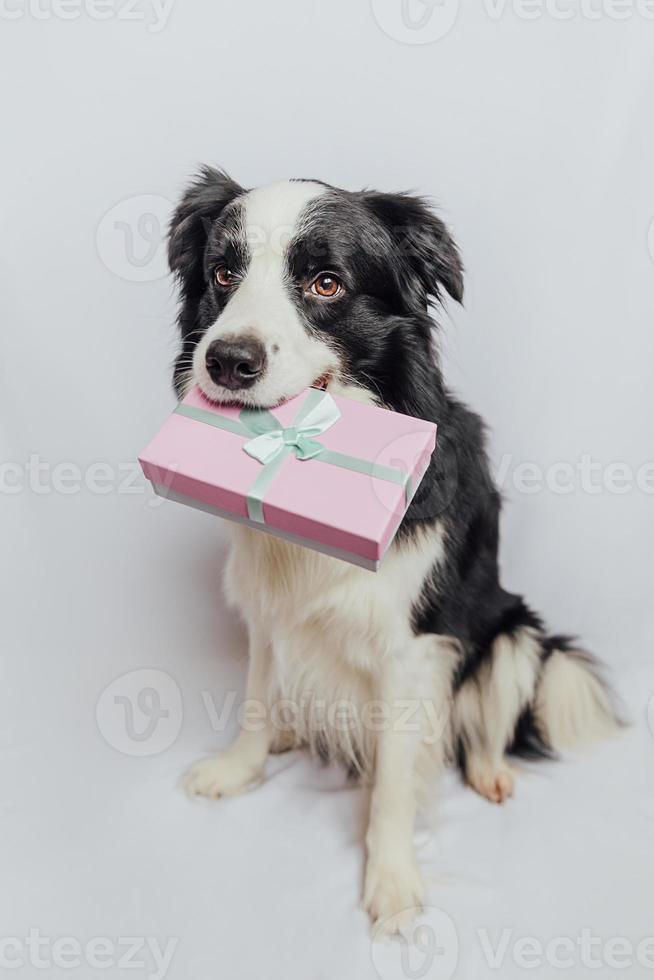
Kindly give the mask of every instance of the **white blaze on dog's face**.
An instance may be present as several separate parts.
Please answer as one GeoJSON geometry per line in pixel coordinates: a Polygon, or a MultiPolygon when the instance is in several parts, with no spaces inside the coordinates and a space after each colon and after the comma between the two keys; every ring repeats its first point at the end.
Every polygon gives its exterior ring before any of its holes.
{"type": "Polygon", "coordinates": [[[431,389],[432,327],[427,305],[445,292],[459,300],[463,289],[458,251],[441,220],[419,199],[406,195],[346,191],[314,181],[284,181],[248,192],[221,171],[205,168],[184,195],[172,218],[169,240],[169,260],[180,286],[182,303],[179,318],[182,346],[175,368],[175,386],[181,396],[195,383],[213,400],[270,408],[319,381],[338,391],[411,413],[417,395],[431,389]]]}
{"type": "Polygon", "coordinates": [[[294,284],[290,279],[287,258],[289,245],[297,236],[307,205],[325,193],[326,188],[317,183],[287,181],[252,190],[233,202],[224,217],[224,226],[239,237],[238,262],[235,269],[215,255],[211,275],[219,277],[215,288],[225,292],[225,304],[196,347],[193,359],[193,378],[210,399],[262,406],[272,406],[337,370],[338,362],[334,350],[307,329],[300,310],[292,298],[294,284]]]}

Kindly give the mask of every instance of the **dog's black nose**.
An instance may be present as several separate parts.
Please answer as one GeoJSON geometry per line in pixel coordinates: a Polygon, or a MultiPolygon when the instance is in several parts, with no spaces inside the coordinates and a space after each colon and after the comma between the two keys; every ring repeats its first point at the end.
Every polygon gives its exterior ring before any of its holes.
{"type": "Polygon", "coordinates": [[[252,386],[265,370],[266,362],[265,348],[261,342],[251,337],[237,337],[234,338],[214,340],[209,346],[206,353],[206,366],[211,379],[217,384],[232,390],[242,389],[252,386]]]}

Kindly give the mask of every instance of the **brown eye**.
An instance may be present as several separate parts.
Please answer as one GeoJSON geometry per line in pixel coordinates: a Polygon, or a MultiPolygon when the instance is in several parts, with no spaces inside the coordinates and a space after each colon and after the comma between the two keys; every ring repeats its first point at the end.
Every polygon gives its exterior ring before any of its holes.
{"type": "Polygon", "coordinates": [[[332,298],[340,294],[343,288],[341,281],[334,274],[328,273],[320,273],[312,283],[310,289],[312,293],[321,297],[332,298]]]}
{"type": "Polygon", "coordinates": [[[223,265],[216,268],[215,273],[215,280],[218,285],[225,287],[233,285],[236,280],[236,276],[231,271],[228,267],[223,265]]]}

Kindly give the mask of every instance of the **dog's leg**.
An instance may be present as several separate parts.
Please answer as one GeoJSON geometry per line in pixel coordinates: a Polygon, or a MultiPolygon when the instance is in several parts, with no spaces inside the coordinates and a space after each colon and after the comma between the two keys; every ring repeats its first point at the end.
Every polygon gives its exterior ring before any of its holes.
{"type": "Polygon", "coordinates": [[[514,775],[504,753],[512,740],[518,720],[524,708],[532,702],[541,666],[539,636],[532,630],[525,628],[511,636],[503,634],[495,638],[488,658],[474,675],[464,682],[456,696],[454,706],[454,729],[465,778],[471,787],[492,802],[502,803],[513,793],[514,775]]]}
{"type": "Polygon", "coordinates": [[[389,657],[382,667],[380,696],[387,709],[387,722],[377,736],[375,768],[369,824],[366,841],[368,855],[364,892],[364,905],[372,920],[383,932],[398,932],[411,920],[424,901],[424,885],[416,860],[413,839],[414,821],[425,781],[435,779],[444,757],[444,733],[447,728],[454,657],[451,642],[431,634],[410,639],[401,656],[389,657]]]}
{"type": "Polygon", "coordinates": [[[193,765],[185,778],[185,788],[190,795],[199,795],[213,798],[241,793],[261,777],[273,737],[268,701],[272,660],[269,642],[259,627],[251,624],[249,631],[249,666],[247,683],[246,700],[263,705],[262,717],[250,728],[243,728],[234,743],[226,750],[216,756],[202,759],[193,765]]]}

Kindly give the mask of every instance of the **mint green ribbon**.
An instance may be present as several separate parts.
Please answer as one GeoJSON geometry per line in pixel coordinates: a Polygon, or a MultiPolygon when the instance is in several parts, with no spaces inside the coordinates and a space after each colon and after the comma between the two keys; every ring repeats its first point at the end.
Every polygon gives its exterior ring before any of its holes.
{"type": "Polygon", "coordinates": [[[272,413],[266,410],[244,408],[239,414],[239,419],[230,418],[195,406],[180,403],[174,411],[178,414],[211,425],[250,440],[241,447],[246,453],[260,462],[263,468],[248,491],[247,498],[248,517],[255,522],[264,523],[263,502],[266,492],[286,458],[291,454],[301,461],[312,460],[338,466],[345,469],[397,484],[403,487],[407,507],[412,495],[410,475],[402,468],[388,467],[373,461],[326,449],[315,437],[328,430],[339,420],[341,413],[330,394],[318,389],[310,389],[291,426],[284,427],[272,413]]]}

